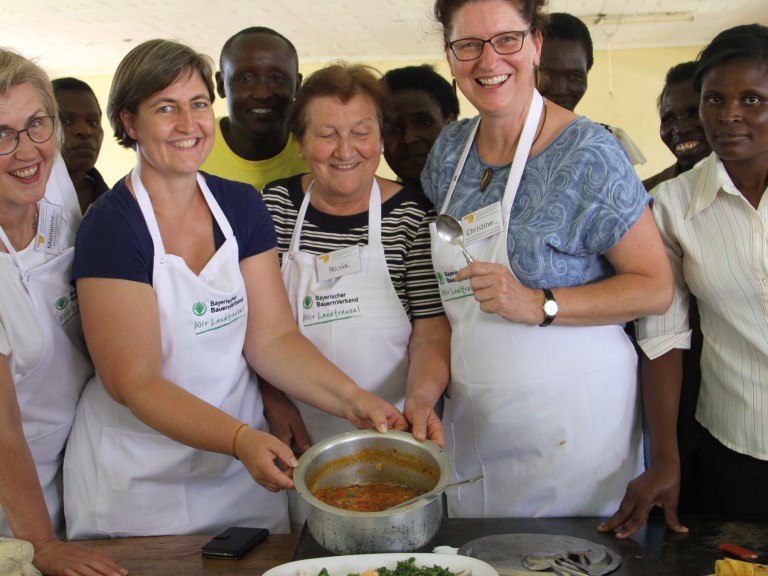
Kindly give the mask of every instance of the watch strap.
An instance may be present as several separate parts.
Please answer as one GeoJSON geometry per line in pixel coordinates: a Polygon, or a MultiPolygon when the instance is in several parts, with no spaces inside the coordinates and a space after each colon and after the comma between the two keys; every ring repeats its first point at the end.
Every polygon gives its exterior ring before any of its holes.
{"type": "Polygon", "coordinates": [[[542,306],[545,316],[544,321],[538,326],[542,327],[546,327],[552,324],[557,315],[551,315],[547,312],[546,308],[546,304],[550,301],[556,302],[552,291],[548,288],[542,288],[545,296],[545,301],[542,306]]]}

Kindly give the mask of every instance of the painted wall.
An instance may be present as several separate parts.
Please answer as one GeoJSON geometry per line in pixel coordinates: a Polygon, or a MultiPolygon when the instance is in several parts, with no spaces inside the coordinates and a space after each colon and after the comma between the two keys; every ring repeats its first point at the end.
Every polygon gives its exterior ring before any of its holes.
{"type": "MultiPolygon", "coordinates": [[[[667,70],[676,63],[695,59],[700,47],[678,47],[662,49],[596,51],[595,64],[589,75],[589,90],[575,111],[596,121],[621,127],[629,134],[647,158],[646,164],[636,167],[640,177],[644,178],[655,174],[673,163],[675,159],[661,141],[658,132],[659,122],[656,102],[667,70]]],[[[126,174],[134,164],[135,156],[134,151],[121,148],[115,141],[108,123],[105,117],[104,121],[105,139],[97,166],[110,184],[126,174]]],[[[103,108],[106,107],[111,78],[104,76],[80,78],[92,85],[103,108]]],[[[367,62],[382,72],[393,68],[422,62],[367,62]]],[[[462,117],[472,116],[477,112],[460,94],[462,117]]],[[[218,98],[213,105],[217,115],[226,115],[226,102],[218,98]]],[[[443,61],[431,62],[449,79],[448,66],[443,61]]],[[[323,65],[300,66],[305,76],[323,65]]],[[[381,176],[393,177],[382,158],[381,176]]]]}

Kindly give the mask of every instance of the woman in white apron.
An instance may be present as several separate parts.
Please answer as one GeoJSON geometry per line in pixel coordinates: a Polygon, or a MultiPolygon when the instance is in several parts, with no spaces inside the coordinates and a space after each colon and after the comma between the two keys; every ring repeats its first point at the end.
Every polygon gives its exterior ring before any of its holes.
{"type": "Polygon", "coordinates": [[[662,312],[669,304],[671,281],[668,263],[647,208],[647,197],[618,143],[600,127],[542,99],[534,87],[534,67],[538,64],[541,46],[542,3],[530,2],[528,16],[521,13],[518,2],[503,0],[455,3],[437,0],[434,11],[444,27],[446,55],[457,84],[481,115],[447,126],[434,146],[422,177],[424,190],[440,209],[462,220],[467,248],[477,262],[467,266],[459,250],[433,236],[432,253],[446,311],[452,327],[451,376],[445,407],[446,444],[458,478],[484,474],[484,481],[448,493],[449,515],[463,517],[608,515],[617,508],[627,483],[642,466],[635,353],[620,324],[642,314],[662,312]]]}
{"type": "Polygon", "coordinates": [[[77,197],[57,147],[59,142],[53,91],[43,70],[14,52],[0,50],[0,125],[0,160],[3,175],[0,184],[0,458],[0,536],[11,536],[31,542],[35,548],[34,565],[47,574],[60,574],[67,568],[75,573],[122,574],[126,571],[102,552],[56,540],[64,535],[61,477],[63,453],[80,393],[93,370],[83,342],[77,297],[69,278],[73,257],[75,236],[81,220],[77,197]]]}
{"type": "Polygon", "coordinates": [[[209,59],[176,42],[153,39],[132,50],[117,69],[107,112],[120,143],[137,150],[137,165],[130,175],[92,206],[78,236],[79,255],[72,270],[80,295],[84,329],[97,372],[81,398],[65,460],[65,509],[68,533],[71,537],[166,534],[215,533],[231,525],[260,526],[275,532],[288,532],[287,501],[282,489],[293,487],[288,470],[297,464],[289,447],[265,432],[263,406],[252,367],[263,372],[278,386],[309,400],[322,408],[352,419],[359,427],[406,427],[398,409],[362,390],[325,359],[296,329],[278,270],[272,224],[260,198],[251,187],[197,172],[211,148],[214,134],[212,67],[209,59]]]}
{"type": "MultiPolygon", "coordinates": [[[[296,320],[302,333],[329,359],[363,388],[400,407],[414,426],[414,436],[443,443],[442,430],[434,409],[449,379],[450,329],[442,307],[429,252],[429,223],[434,220],[434,208],[418,190],[375,176],[382,154],[382,110],[386,93],[378,78],[366,66],[332,64],[305,78],[293,106],[290,125],[312,173],[284,179],[266,186],[262,194],[276,224],[283,276],[296,320]]],[[[299,401],[295,402],[313,443],[352,429],[351,423],[299,401]]],[[[304,521],[299,497],[297,506],[291,506],[291,522],[298,525],[304,521]]]]}

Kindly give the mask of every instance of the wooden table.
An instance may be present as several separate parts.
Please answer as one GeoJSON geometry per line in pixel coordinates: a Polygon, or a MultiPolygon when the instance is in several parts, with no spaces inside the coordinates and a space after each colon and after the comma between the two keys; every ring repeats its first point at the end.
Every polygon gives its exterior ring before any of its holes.
{"type": "MultiPolygon", "coordinates": [[[[728,542],[741,545],[760,554],[759,562],[768,564],[768,522],[764,516],[746,517],[682,517],[682,521],[690,530],[690,534],[676,534],[667,529],[662,517],[656,515],[649,520],[648,525],[628,540],[617,540],[612,535],[597,533],[597,527],[604,518],[568,518],[466,519],[444,518],[436,537],[419,552],[430,552],[435,546],[444,545],[457,548],[474,539],[497,534],[532,533],[565,535],[585,539],[608,547],[622,555],[622,565],[609,576],[705,576],[713,573],[715,561],[727,556],[717,548],[719,543],[728,542]]],[[[305,527],[293,555],[294,560],[331,555],[314,540],[305,527]]]]}
{"type": "Polygon", "coordinates": [[[297,535],[281,534],[271,534],[266,540],[258,545],[243,558],[239,560],[202,559],[200,548],[212,537],[206,535],[123,538],[80,541],[81,543],[101,549],[109,554],[129,570],[129,576],[199,576],[218,575],[241,576],[260,576],[269,569],[290,561],[297,541],[297,535]]]}
{"type": "MultiPolygon", "coordinates": [[[[715,560],[726,556],[716,548],[720,542],[731,542],[750,548],[760,554],[759,562],[768,563],[768,522],[765,517],[689,517],[681,519],[692,531],[686,535],[675,534],[667,529],[661,517],[653,517],[646,528],[629,540],[619,541],[608,535],[596,533],[600,518],[489,519],[444,519],[434,540],[419,551],[429,551],[436,545],[460,546],[472,539],[493,534],[514,533],[562,534],[586,539],[608,546],[622,555],[622,565],[610,576],[704,576],[713,572],[715,560]]],[[[292,560],[332,555],[314,541],[305,526],[302,535],[271,535],[239,561],[202,559],[200,547],[209,540],[211,536],[171,536],[81,541],[104,550],[130,570],[130,576],[205,576],[209,575],[260,576],[269,569],[292,560]]]]}

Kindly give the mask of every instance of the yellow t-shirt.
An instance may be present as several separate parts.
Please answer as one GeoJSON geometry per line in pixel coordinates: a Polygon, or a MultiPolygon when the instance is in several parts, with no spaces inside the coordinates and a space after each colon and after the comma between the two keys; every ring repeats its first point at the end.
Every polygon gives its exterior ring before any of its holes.
{"type": "Polygon", "coordinates": [[[277,155],[266,160],[252,161],[241,158],[230,149],[225,140],[221,131],[221,117],[216,120],[215,142],[210,154],[202,165],[201,170],[217,176],[253,185],[260,192],[266,184],[278,179],[309,172],[309,168],[304,160],[300,158],[298,144],[291,134],[285,148],[277,155]]]}

